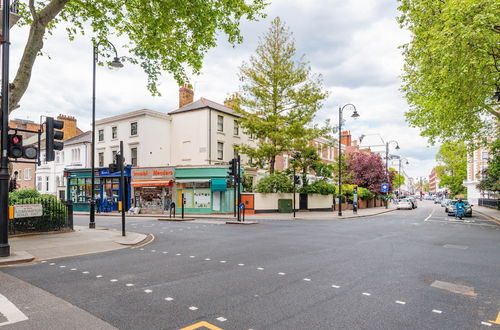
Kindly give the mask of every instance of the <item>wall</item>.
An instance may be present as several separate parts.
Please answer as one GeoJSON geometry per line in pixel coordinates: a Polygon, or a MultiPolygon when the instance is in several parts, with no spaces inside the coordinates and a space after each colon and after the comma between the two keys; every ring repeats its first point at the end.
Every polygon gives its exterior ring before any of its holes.
{"type": "Polygon", "coordinates": [[[208,164],[208,133],[207,128],[208,114],[208,110],[204,109],[199,110],[177,113],[170,116],[171,134],[171,165],[175,166],[184,165],[203,165],[208,164]]]}
{"type": "MultiPolygon", "coordinates": [[[[293,199],[293,193],[271,193],[267,194],[259,193],[253,193],[254,197],[254,208],[256,212],[268,211],[272,212],[273,211],[278,211],[278,199],[293,199]]],[[[295,208],[298,209],[299,207],[299,193],[296,193],[296,203],[295,208]]]]}
{"type": "Polygon", "coordinates": [[[333,195],[310,194],[309,194],[308,195],[308,209],[311,210],[332,209],[333,201],[333,195]]]}

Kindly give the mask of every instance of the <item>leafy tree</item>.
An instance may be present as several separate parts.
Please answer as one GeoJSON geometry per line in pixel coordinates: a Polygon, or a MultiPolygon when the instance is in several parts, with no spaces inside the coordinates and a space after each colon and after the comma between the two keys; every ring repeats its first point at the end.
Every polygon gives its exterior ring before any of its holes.
{"type": "Polygon", "coordinates": [[[485,191],[500,192],[500,138],[497,138],[490,147],[490,156],[488,168],[485,170],[485,174],[486,178],[482,180],[478,186],[479,189],[485,191]]]}
{"type": "MultiPolygon", "coordinates": [[[[203,57],[209,49],[215,47],[219,32],[225,33],[232,44],[243,41],[238,27],[242,19],[255,20],[263,16],[262,11],[266,4],[263,0],[220,0],[206,1],[202,0],[182,1],[142,0],[28,0],[27,4],[19,1],[20,25],[28,25],[30,29],[29,36],[16,74],[10,89],[10,112],[16,107],[28,87],[36,57],[41,54],[45,40],[56,28],[65,28],[71,41],[78,34],[84,34],[86,26],[90,26],[94,35],[93,41],[104,41],[103,46],[107,46],[108,37],[114,34],[119,37],[124,35],[128,40],[127,48],[130,54],[129,61],[142,67],[148,77],[148,88],[154,95],[158,95],[157,82],[163,70],[172,74],[178,82],[186,81],[186,68],[191,68],[196,74],[201,70],[203,57]]],[[[109,58],[111,49],[104,48],[103,55],[109,58]]]]}
{"type": "Polygon", "coordinates": [[[332,184],[320,180],[306,186],[303,186],[300,190],[301,193],[314,194],[331,195],[335,195],[336,193],[336,186],[332,184]]]}
{"type": "Polygon", "coordinates": [[[270,175],[274,173],[276,156],[289,152],[295,151],[296,143],[305,146],[304,141],[308,142],[321,135],[324,131],[311,123],[316,113],[321,107],[323,101],[329,94],[323,89],[321,76],[312,74],[309,64],[301,58],[297,60],[295,44],[290,31],[278,17],[273,20],[269,30],[261,40],[256,50],[256,55],[250,57],[249,63],[243,63],[240,69],[240,77],[243,83],[238,104],[235,108],[236,112],[242,116],[240,123],[247,133],[254,136],[257,141],[257,146],[245,145],[240,146],[238,150],[252,158],[261,168],[268,162],[270,175]]]}
{"type": "Polygon", "coordinates": [[[314,170],[316,176],[320,178],[320,180],[325,181],[332,178],[333,176],[333,172],[335,167],[334,164],[330,164],[318,161],[312,165],[312,169],[314,170]]]}
{"type": "Polygon", "coordinates": [[[448,141],[442,144],[436,156],[436,160],[443,165],[436,167],[436,172],[440,180],[439,186],[449,188],[450,192],[455,195],[465,192],[465,188],[462,183],[466,179],[467,173],[467,151],[463,141],[456,142],[448,141]]]}
{"type": "Polygon", "coordinates": [[[393,178],[392,179],[392,186],[395,187],[399,187],[400,185],[404,185],[405,181],[405,177],[402,175],[398,173],[398,171],[393,168],[389,168],[389,171],[393,178]]]}
{"type": "Polygon", "coordinates": [[[380,193],[381,184],[387,181],[384,162],[379,154],[372,153],[365,151],[351,151],[347,157],[347,163],[348,171],[352,178],[351,182],[359,186],[367,188],[370,192],[376,195],[380,193]]]}
{"type": "Polygon", "coordinates": [[[402,89],[410,106],[410,110],[406,115],[411,126],[422,128],[422,135],[428,137],[432,143],[437,140],[462,140],[473,142],[496,126],[500,118],[499,103],[493,96],[500,86],[500,2],[488,0],[446,1],[424,0],[399,0],[400,4],[399,9],[401,13],[399,20],[401,27],[409,30],[412,34],[412,40],[402,48],[405,59],[402,89]]]}
{"type": "Polygon", "coordinates": [[[255,191],[259,193],[289,193],[293,192],[293,186],[292,179],[287,175],[283,172],[277,171],[269,176],[263,178],[257,183],[255,191]]]}
{"type": "Polygon", "coordinates": [[[358,187],[358,197],[361,199],[367,200],[371,199],[375,197],[375,195],[367,189],[363,187],[358,187]]]}
{"type": "Polygon", "coordinates": [[[308,182],[307,175],[309,174],[310,170],[314,165],[320,161],[320,158],[317,152],[316,148],[308,143],[304,143],[304,144],[294,149],[298,151],[293,154],[291,162],[292,167],[299,171],[302,175],[302,185],[307,186],[308,182]]]}

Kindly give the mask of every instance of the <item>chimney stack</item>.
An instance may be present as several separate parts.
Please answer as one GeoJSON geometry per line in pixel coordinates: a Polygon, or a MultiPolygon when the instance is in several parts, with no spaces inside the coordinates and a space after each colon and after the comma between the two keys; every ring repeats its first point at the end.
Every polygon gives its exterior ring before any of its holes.
{"type": "Polygon", "coordinates": [[[77,136],[79,134],[77,126],[77,121],[75,117],[69,115],[59,114],[59,115],[56,120],[60,120],[64,122],[64,127],[62,131],[64,132],[64,140],[77,136]]]}
{"type": "Polygon", "coordinates": [[[194,101],[194,93],[189,84],[185,84],[179,88],[179,108],[191,103],[194,101]]]}

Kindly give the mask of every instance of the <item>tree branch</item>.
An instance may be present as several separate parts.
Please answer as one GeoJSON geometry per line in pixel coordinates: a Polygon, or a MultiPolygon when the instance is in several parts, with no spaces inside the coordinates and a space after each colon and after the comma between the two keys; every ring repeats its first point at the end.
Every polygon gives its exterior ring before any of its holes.
{"type": "Polygon", "coordinates": [[[34,4],[34,0],[29,0],[29,5],[28,3],[29,9],[33,18],[35,18],[37,14],[36,9],[34,4]]]}

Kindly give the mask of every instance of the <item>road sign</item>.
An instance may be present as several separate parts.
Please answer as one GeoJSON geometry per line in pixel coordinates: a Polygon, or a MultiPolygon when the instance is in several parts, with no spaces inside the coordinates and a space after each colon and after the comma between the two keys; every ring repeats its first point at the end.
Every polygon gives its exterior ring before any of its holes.
{"type": "Polygon", "coordinates": [[[381,192],[386,193],[389,191],[389,184],[387,183],[382,183],[381,188],[381,192]]]}
{"type": "Polygon", "coordinates": [[[14,218],[36,217],[44,215],[43,214],[43,208],[41,204],[22,204],[18,205],[14,205],[14,218]]]}
{"type": "Polygon", "coordinates": [[[239,205],[241,210],[245,209],[244,208],[244,203],[242,203],[239,205]]]}

